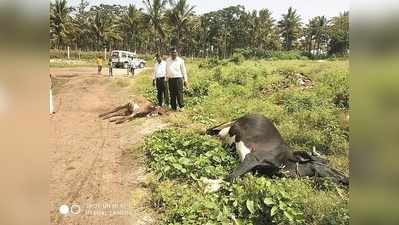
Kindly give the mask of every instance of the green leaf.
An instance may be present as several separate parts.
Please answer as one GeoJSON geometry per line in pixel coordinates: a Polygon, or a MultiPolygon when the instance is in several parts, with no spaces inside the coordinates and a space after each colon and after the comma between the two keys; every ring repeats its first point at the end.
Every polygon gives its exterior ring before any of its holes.
{"type": "Polygon", "coordinates": [[[183,167],[179,164],[173,164],[173,167],[179,170],[183,169],[183,167]]]}
{"type": "Polygon", "coordinates": [[[284,215],[291,221],[295,220],[294,219],[292,215],[288,212],[286,211],[284,211],[284,215]]]}
{"type": "Polygon", "coordinates": [[[180,163],[187,166],[187,165],[191,165],[191,163],[189,159],[185,158],[181,158],[180,161],[180,163]]]}
{"type": "Polygon", "coordinates": [[[274,202],[272,198],[267,197],[264,199],[264,203],[269,206],[274,204],[274,202]]]}
{"type": "Polygon", "coordinates": [[[251,200],[247,200],[246,203],[247,208],[250,212],[251,213],[253,214],[255,211],[254,206],[254,202],[251,200]]]}
{"type": "Polygon", "coordinates": [[[277,206],[273,206],[271,209],[271,216],[274,216],[277,212],[278,207],[277,206]]]}
{"type": "Polygon", "coordinates": [[[187,154],[185,152],[181,150],[177,150],[177,152],[180,156],[184,156],[187,154]]]}

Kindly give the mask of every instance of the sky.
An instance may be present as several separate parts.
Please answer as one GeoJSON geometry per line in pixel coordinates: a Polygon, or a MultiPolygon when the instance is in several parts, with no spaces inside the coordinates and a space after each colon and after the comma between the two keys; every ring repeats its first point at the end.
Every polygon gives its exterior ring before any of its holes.
{"type": "MultiPolygon", "coordinates": [[[[282,14],[286,12],[289,6],[292,6],[298,12],[305,23],[311,18],[317,16],[322,16],[331,17],[339,15],[339,12],[348,11],[350,7],[350,0],[188,0],[189,4],[196,6],[195,10],[197,14],[201,14],[221,9],[229,6],[242,5],[244,6],[246,10],[250,10],[266,8],[271,11],[274,19],[279,20],[282,14]]],[[[140,8],[144,8],[144,5],[141,0],[89,0],[90,5],[109,4],[113,4],[126,5],[133,4],[140,8]]],[[[74,6],[79,4],[80,0],[68,0],[69,4],[74,6]]]]}

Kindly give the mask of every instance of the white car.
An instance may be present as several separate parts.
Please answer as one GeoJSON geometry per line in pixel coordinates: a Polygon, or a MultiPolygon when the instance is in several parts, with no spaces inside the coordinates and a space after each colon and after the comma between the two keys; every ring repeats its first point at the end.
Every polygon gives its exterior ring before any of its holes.
{"type": "Polygon", "coordinates": [[[141,68],[145,67],[146,61],[139,58],[137,56],[135,53],[127,51],[115,50],[111,52],[112,62],[112,66],[115,68],[125,68],[123,69],[132,68],[141,68]]]}

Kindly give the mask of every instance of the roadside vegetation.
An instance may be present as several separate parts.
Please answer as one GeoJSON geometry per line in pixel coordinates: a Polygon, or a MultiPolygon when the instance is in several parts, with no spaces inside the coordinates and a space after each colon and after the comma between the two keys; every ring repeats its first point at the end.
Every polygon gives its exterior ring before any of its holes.
{"type": "MultiPolygon", "coordinates": [[[[237,155],[217,140],[203,134],[206,128],[222,122],[226,122],[250,112],[260,113],[272,119],[287,142],[293,149],[309,151],[314,147],[328,158],[332,166],[341,170],[348,174],[348,148],[349,139],[348,114],[349,108],[348,61],[335,60],[321,61],[297,60],[245,60],[243,56],[237,55],[229,60],[188,60],[190,86],[185,92],[187,107],[185,112],[174,114],[166,119],[174,125],[170,129],[162,130],[146,138],[145,145],[148,169],[156,174],[152,184],[153,194],[153,206],[157,208],[162,215],[161,224],[265,224],[269,222],[273,224],[349,224],[348,199],[348,191],[332,183],[327,179],[305,179],[268,178],[255,175],[246,175],[231,184],[225,183],[220,191],[207,194],[201,178],[215,179],[225,177],[239,162],[237,155]]],[[[139,91],[152,100],[154,95],[149,76],[141,76],[137,81],[140,86],[139,91]]]]}

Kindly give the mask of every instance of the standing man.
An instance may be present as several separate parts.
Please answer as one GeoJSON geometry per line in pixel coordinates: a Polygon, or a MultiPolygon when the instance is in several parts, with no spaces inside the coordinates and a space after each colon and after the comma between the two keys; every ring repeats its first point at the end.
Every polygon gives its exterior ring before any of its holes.
{"type": "Polygon", "coordinates": [[[135,72],[136,66],[133,60],[132,63],[131,63],[129,68],[127,69],[129,70],[128,75],[129,73],[129,71],[132,75],[133,78],[135,76],[135,72]]]}
{"type": "Polygon", "coordinates": [[[98,67],[98,73],[96,74],[100,75],[102,71],[103,62],[103,58],[104,57],[101,56],[97,57],[96,62],[96,63],[98,67]]]}
{"type": "Polygon", "coordinates": [[[113,76],[113,68],[112,57],[110,57],[108,62],[109,72],[109,77],[112,78],[113,76]]]}
{"type": "Polygon", "coordinates": [[[165,79],[166,73],[166,61],[162,59],[160,55],[156,53],[156,61],[154,69],[153,84],[153,86],[156,86],[157,92],[157,97],[159,106],[163,107],[163,103],[164,101],[165,105],[169,105],[168,87],[167,83],[165,79]]]}
{"type": "Polygon", "coordinates": [[[187,74],[185,64],[183,59],[177,56],[177,51],[175,47],[170,48],[170,57],[167,61],[166,75],[166,79],[168,82],[170,94],[171,102],[171,106],[173,110],[177,110],[177,102],[181,111],[184,107],[183,94],[183,83],[187,88],[188,83],[187,74]]]}

